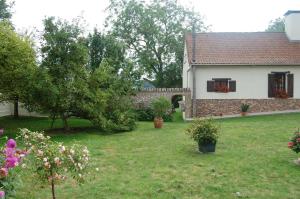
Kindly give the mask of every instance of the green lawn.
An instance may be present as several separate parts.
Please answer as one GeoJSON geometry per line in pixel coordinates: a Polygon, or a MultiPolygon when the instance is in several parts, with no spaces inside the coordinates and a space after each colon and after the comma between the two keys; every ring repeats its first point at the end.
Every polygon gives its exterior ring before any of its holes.
{"type": "MultiPolygon", "coordinates": [[[[138,123],[137,129],[131,132],[107,135],[92,128],[78,133],[52,135],[53,139],[69,143],[76,141],[89,147],[92,157],[92,166],[101,169],[97,173],[93,168],[89,181],[81,186],[77,186],[73,183],[67,183],[57,187],[57,198],[95,198],[121,199],[125,198],[132,199],[163,199],[186,198],[190,199],[239,198],[285,199],[300,198],[300,188],[299,183],[300,167],[293,164],[292,160],[297,158],[296,154],[287,148],[287,143],[292,134],[300,125],[300,114],[287,114],[285,115],[262,116],[219,120],[222,124],[222,130],[215,154],[201,154],[197,152],[196,144],[185,135],[185,130],[189,124],[179,121],[165,124],[164,129],[154,129],[151,122],[138,123]],[[240,197],[237,196],[236,192],[240,192],[240,197]]],[[[47,118],[26,118],[15,121],[9,118],[0,118],[0,126],[4,126],[8,135],[13,136],[17,128],[26,127],[33,130],[49,128],[50,122],[47,118]]],[[[33,180],[28,173],[22,176],[23,184],[17,188],[18,198],[50,198],[50,189],[41,186],[33,180]]],[[[71,126],[91,126],[87,121],[75,119],[71,121],[71,126]]],[[[57,128],[61,125],[57,123],[57,128]]]]}

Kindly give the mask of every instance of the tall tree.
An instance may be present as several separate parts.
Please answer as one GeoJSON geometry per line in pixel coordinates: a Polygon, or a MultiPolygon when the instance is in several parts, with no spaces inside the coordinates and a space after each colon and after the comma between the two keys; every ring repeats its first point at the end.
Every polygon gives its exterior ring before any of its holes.
{"type": "Polygon", "coordinates": [[[5,101],[14,103],[14,116],[18,118],[18,102],[26,100],[28,86],[30,82],[32,75],[36,69],[35,58],[35,54],[31,43],[28,38],[22,37],[15,32],[9,23],[5,22],[0,22],[0,72],[1,76],[0,81],[0,101],[5,101]]]}
{"type": "Polygon", "coordinates": [[[44,20],[44,30],[42,38],[41,51],[42,57],[41,68],[39,72],[40,84],[36,84],[37,91],[34,98],[41,111],[50,113],[53,118],[60,117],[63,121],[65,130],[69,130],[67,119],[72,116],[77,114],[79,112],[78,107],[83,104],[83,97],[87,91],[87,75],[86,68],[88,53],[85,43],[85,40],[82,36],[82,30],[79,25],[78,21],[71,23],[59,19],[57,20],[53,17],[49,17],[44,20]],[[41,93],[45,93],[44,97],[41,93]]]}
{"type": "Polygon", "coordinates": [[[197,29],[197,31],[205,31],[208,27],[204,25],[202,18],[197,14],[188,10],[177,4],[177,0],[153,0],[149,3],[145,3],[137,0],[112,0],[109,8],[110,12],[110,15],[107,19],[107,25],[111,26],[114,34],[126,44],[128,49],[128,53],[138,66],[146,73],[149,78],[155,79],[154,82],[157,87],[181,87],[181,71],[183,60],[184,41],[183,36],[186,31],[191,30],[193,24],[197,29]]]}
{"type": "Polygon", "coordinates": [[[285,23],[283,18],[278,18],[274,20],[271,20],[268,27],[265,31],[268,32],[285,32],[285,23]]]}
{"type": "Polygon", "coordinates": [[[9,3],[11,4],[7,3],[7,1],[5,0],[0,0],[0,21],[3,20],[10,20],[12,16],[12,12],[11,9],[14,3],[14,2],[9,3]]]}
{"type": "Polygon", "coordinates": [[[89,58],[89,68],[93,71],[100,66],[101,62],[105,59],[111,66],[115,68],[115,71],[118,71],[121,67],[125,60],[125,50],[124,45],[123,45],[119,42],[111,35],[107,35],[103,34],[96,29],[94,29],[94,32],[88,36],[88,40],[89,58]]]}

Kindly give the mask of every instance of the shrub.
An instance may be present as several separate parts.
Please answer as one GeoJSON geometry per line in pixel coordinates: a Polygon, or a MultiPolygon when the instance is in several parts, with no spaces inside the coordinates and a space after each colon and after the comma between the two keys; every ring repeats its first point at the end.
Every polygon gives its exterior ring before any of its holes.
{"type": "Polygon", "coordinates": [[[2,152],[0,156],[0,185],[1,189],[0,194],[0,198],[2,198],[5,196],[10,197],[15,195],[15,186],[17,178],[16,172],[14,172],[15,168],[19,165],[27,153],[27,151],[23,150],[17,149],[17,144],[14,139],[9,139],[6,144],[1,150],[2,152]]]}
{"type": "Polygon", "coordinates": [[[162,96],[158,98],[153,100],[151,103],[151,107],[153,111],[155,117],[162,117],[166,114],[168,113],[166,112],[170,110],[172,106],[170,101],[166,98],[162,96]]]}
{"type": "Polygon", "coordinates": [[[288,146],[289,148],[297,153],[299,153],[300,151],[300,133],[298,129],[297,133],[296,131],[294,135],[291,139],[289,143],[288,141],[288,146]]]}
{"type": "Polygon", "coordinates": [[[68,147],[63,145],[62,143],[51,141],[49,136],[46,136],[42,133],[36,132],[32,132],[27,129],[21,129],[20,134],[18,138],[22,141],[30,153],[29,157],[27,158],[28,162],[28,168],[33,170],[35,177],[31,178],[37,180],[43,183],[51,184],[52,193],[52,197],[55,198],[55,184],[62,182],[67,178],[67,174],[78,182],[81,183],[84,179],[84,174],[87,169],[89,158],[89,152],[87,147],[76,144],[68,147]]]}
{"type": "MultiPolygon", "coordinates": [[[[154,113],[152,109],[148,107],[149,108],[145,108],[137,109],[135,111],[136,115],[136,119],[139,121],[153,121],[155,116],[154,117],[154,113]]],[[[167,112],[167,113],[162,116],[162,117],[165,122],[169,122],[173,121],[173,117],[171,112],[167,112]]]]}
{"type": "Polygon", "coordinates": [[[250,106],[249,104],[242,103],[241,106],[241,112],[247,112],[249,110],[250,106]]]}
{"type": "Polygon", "coordinates": [[[213,119],[196,119],[187,130],[187,134],[194,140],[199,143],[216,143],[218,138],[219,131],[219,127],[213,119]]]}

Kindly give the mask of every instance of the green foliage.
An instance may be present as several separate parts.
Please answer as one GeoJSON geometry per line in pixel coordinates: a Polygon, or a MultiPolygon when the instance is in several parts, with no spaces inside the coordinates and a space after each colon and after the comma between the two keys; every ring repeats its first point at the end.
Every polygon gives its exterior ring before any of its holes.
{"type": "Polygon", "coordinates": [[[154,84],[158,87],[180,87],[182,82],[181,77],[181,73],[183,61],[183,57],[184,41],[183,37],[185,32],[192,29],[192,24],[193,22],[198,31],[205,31],[208,27],[205,26],[201,17],[197,14],[188,10],[177,4],[176,0],[154,0],[149,3],[135,0],[111,0],[110,11],[110,15],[107,20],[107,22],[113,29],[113,33],[127,45],[129,54],[139,68],[151,78],[155,78],[154,84]]]}
{"type": "Polygon", "coordinates": [[[283,18],[278,18],[274,20],[271,20],[268,27],[265,31],[268,32],[285,32],[285,23],[283,18]]]}
{"type": "Polygon", "coordinates": [[[0,97],[0,101],[17,102],[26,100],[28,92],[28,86],[32,79],[32,75],[36,69],[35,57],[35,53],[32,47],[32,43],[28,38],[22,37],[15,32],[9,23],[0,21],[0,72],[1,76],[0,81],[0,93],[2,94],[0,97]]]}
{"type": "Polygon", "coordinates": [[[300,152],[300,134],[299,130],[296,132],[295,132],[294,136],[293,136],[288,144],[288,147],[295,152],[298,153],[300,152]]]}
{"type": "MultiPolygon", "coordinates": [[[[153,110],[150,108],[143,108],[135,110],[136,116],[138,121],[153,121],[155,116],[153,110]]],[[[171,113],[171,112],[164,114],[162,117],[165,122],[169,122],[173,121],[173,117],[171,113]]]]}
{"type": "Polygon", "coordinates": [[[162,96],[158,98],[153,100],[150,105],[153,111],[155,117],[163,117],[163,115],[167,114],[168,110],[169,112],[172,106],[170,101],[166,98],[162,96]]]}
{"type": "Polygon", "coordinates": [[[125,49],[123,45],[115,39],[112,35],[108,35],[102,34],[96,29],[95,28],[93,34],[89,34],[87,40],[89,52],[89,68],[93,71],[99,67],[101,63],[104,59],[115,69],[115,72],[118,72],[125,60],[125,49]]]}
{"type": "Polygon", "coordinates": [[[14,2],[12,2],[9,4],[8,5],[7,0],[0,0],[0,21],[5,20],[10,20],[12,16],[12,12],[11,9],[14,4],[14,2]]]}
{"type": "Polygon", "coordinates": [[[241,112],[247,112],[249,110],[250,106],[249,104],[242,103],[241,106],[241,112]]]}
{"type": "Polygon", "coordinates": [[[196,119],[187,130],[187,134],[194,140],[199,143],[216,143],[218,138],[219,131],[219,127],[213,119],[196,119]]]}
{"type": "Polygon", "coordinates": [[[42,38],[43,40],[41,44],[42,61],[39,70],[36,74],[36,80],[34,85],[32,85],[32,103],[28,103],[32,109],[48,113],[53,117],[61,117],[64,121],[66,131],[68,128],[67,119],[72,116],[77,116],[80,112],[80,106],[83,106],[84,102],[84,98],[88,91],[87,79],[88,75],[85,66],[87,63],[88,52],[83,38],[82,37],[82,31],[79,25],[79,21],[77,21],[70,23],[66,21],[56,20],[52,17],[51,17],[44,20],[44,30],[42,38]]]}

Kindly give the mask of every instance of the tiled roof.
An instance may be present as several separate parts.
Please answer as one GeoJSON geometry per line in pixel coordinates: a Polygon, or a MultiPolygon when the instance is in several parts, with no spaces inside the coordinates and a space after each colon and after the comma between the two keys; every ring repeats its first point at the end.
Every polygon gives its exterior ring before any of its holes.
{"type": "MultiPolygon", "coordinates": [[[[300,42],[290,42],[284,33],[258,32],[253,32],[249,33],[195,33],[195,57],[194,64],[221,64],[237,65],[241,64],[252,65],[300,65],[300,42]]],[[[193,47],[192,42],[192,33],[186,33],[186,39],[189,61],[191,63],[193,63],[192,59],[193,55],[192,51],[193,47]]]]}

